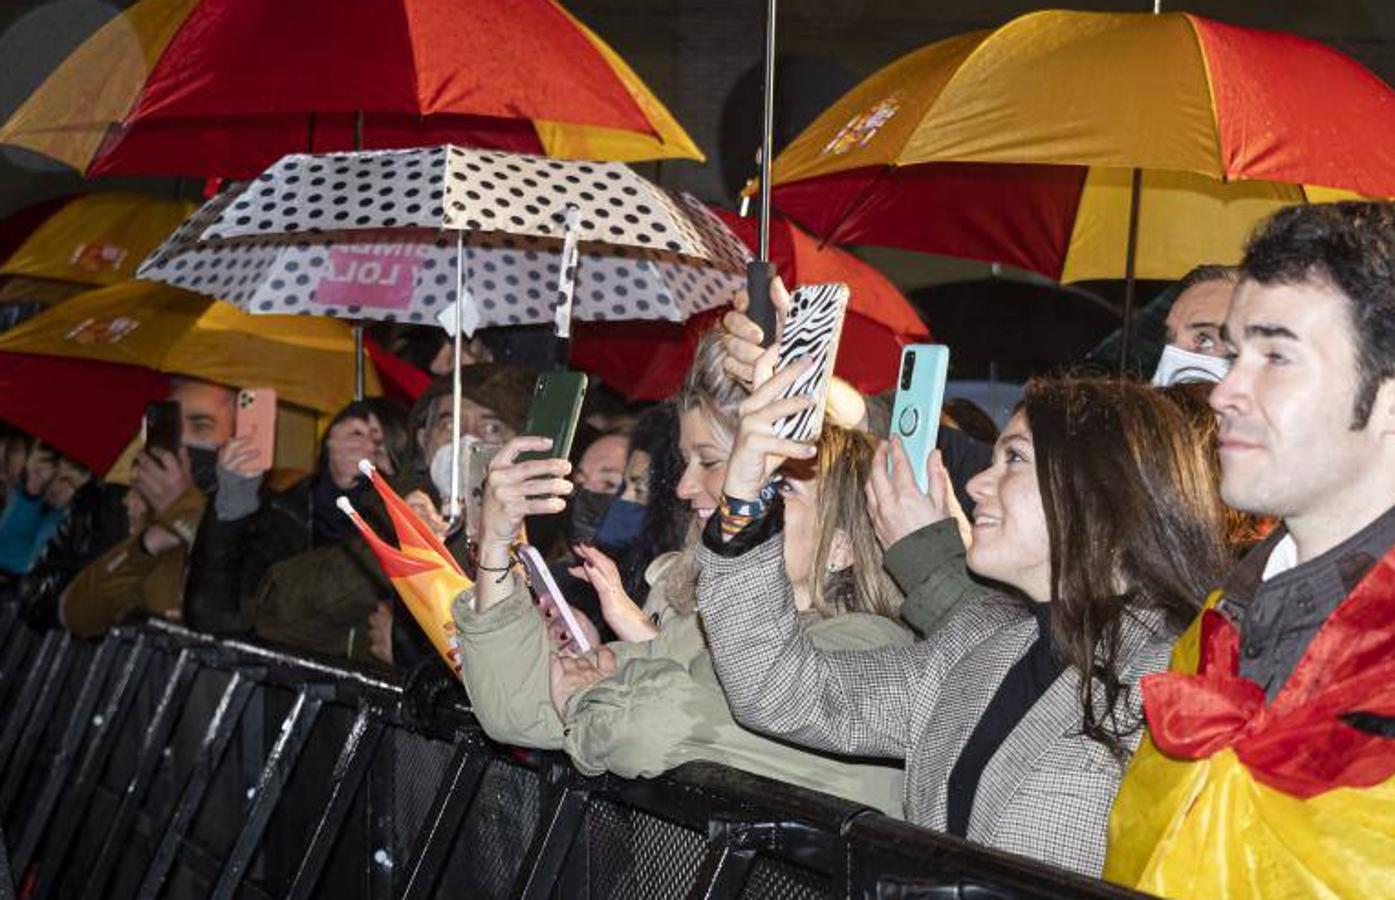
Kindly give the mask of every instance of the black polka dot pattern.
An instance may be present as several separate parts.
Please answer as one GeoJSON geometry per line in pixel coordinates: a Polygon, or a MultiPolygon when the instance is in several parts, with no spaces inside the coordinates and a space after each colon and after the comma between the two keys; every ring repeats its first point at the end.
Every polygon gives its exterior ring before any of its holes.
{"type": "Polygon", "coordinates": [[[530,155],[445,146],[436,148],[313,155],[289,154],[245,187],[241,196],[200,234],[204,240],[353,229],[422,228],[504,233],[545,238],[562,237],[567,206],[577,207],[580,239],[673,253],[696,259],[725,264],[731,256],[744,258],[743,246],[693,198],[656,187],[623,164],[562,160],[530,155]]]}
{"type": "MultiPolygon", "coordinates": [[[[142,264],[138,276],[221,298],[254,313],[305,314],[432,323],[445,305],[455,301],[458,231],[406,226],[325,230],[313,226],[281,234],[239,233],[217,238],[226,223],[236,223],[250,207],[254,221],[262,213],[255,199],[265,183],[261,179],[223,193],[206,204],[142,264]]],[[[578,320],[664,319],[678,321],[727,302],[743,284],[747,251],[699,202],[685,195],[668,195],[688,229],[707,250],[703,260],[676,251],[617,244],[600,237],[581,241],[573,315],[578,320]]],[[[551,323],[557,292],[561,238],[483,230],[463,233],[466,295],[475,303],[481,326],[551,323]]],[[[351,197],[351,162],[313,176],[339,180],[322,188],[326,198],[341,181],[351,197]]],[[[396,153],[303,158],[402,156],[396,153]]],[[[610,169],[599,164],[584,164],[602,172],[610,169]]],[[[512,161],[514,155],[483,154],[512,161]]],[[[412,170],[431,177],[421,164],[412,170]]],[[[432,151],[407,151],[424,157],[432,151]]]]}

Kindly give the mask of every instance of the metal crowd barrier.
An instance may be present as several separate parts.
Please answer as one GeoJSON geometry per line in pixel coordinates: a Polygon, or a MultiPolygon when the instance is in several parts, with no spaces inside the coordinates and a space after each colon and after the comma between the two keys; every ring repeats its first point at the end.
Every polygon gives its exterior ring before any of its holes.
{"type": "Polygon", "coordinates": [[[1125,897],[1129,892],[897,822],[858,805],[712,764],[690,764],[660,779],[630,781],[580,776],[560,754],[513,750],[490,743],[463,703],[452,700],[424,709],[400,682],[364,669],[312,660],[249,643],[219,640],[164,623],[119,628],[98,643],[27,630],[8,607],[0,609],[0,898],[11,888],[22,898],[454,898],[968,898],[1125,897]]]}

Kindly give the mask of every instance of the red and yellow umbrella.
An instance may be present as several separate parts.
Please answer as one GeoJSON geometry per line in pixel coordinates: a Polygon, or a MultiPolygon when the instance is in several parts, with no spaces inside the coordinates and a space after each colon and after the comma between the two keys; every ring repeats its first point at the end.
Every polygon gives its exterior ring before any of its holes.
{"type": "MultiPolygon", "coordinates": [[[[903,345],[930,340],[929,330],[912,305],[888,279],[869,264],[838,248],[825,246],[785,220],[771,223],[770,257],[786,285],[839,281],[849,284],[851,295],[835,372],[864,393],[877,393],[894,384],[903,345]]],[[[598,375],[632,399],[662,399],[677,391],[692,360],[701,332],[716,325],[723,309],[697,316],[682,325],[652,322],[578,323],[570,361],[576,367],[598,375]]],[[[713,211],[752,250],[757,242],[757,221],[720,210],[713,211]]]]}
{"type": "Polygon", "coordinates": [[[77,196],[49,208],[45,216],[9,254],[0,260],[0,301],[56,301],[94,287],[113,285],[133,279],[136,267],[196,209],[192,202],[161,199],[133,193],[106,192],[77,196]]]}
{"type": "Polygon", "coordinates": [[[139,174],[251,177],[288,152],[395,148],[449,143],[625,161],[703,156],[644,84],[600,38],[550,0],[140,0],[85,41],[0,128],[0,142],[23,146],[67,163],[88,175],[139,174]]]}
{"type": "Polygon", "coordinates": [[[1189,14],[1040,12],[1016,18],[1002,27],[939,41],[901,58],[864,81],[817,119],[774,162],[775,205],[828,241],[885,245],[1012,264],[1064,281],[1125,275],[1130,214],[1137,212],[1136,275],[1143,278],[1174,278],[1201,261],[1236,261],[1244,237],[1257,220],[1282,205],[1354,195],[1395,196],[1395,92],[1358,63],[1310,39],[1228,25],[1189,14]]]}

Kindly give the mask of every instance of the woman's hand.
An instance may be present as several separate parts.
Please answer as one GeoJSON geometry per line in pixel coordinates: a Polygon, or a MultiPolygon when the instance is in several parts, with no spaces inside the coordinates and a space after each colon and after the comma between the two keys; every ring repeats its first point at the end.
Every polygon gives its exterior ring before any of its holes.
{"type": "MultiPolygon", "coordinates": [[[[568,653],[582,653],[580,640],[577,635],[572,634],[564,618],[549,597],[543,596],[539,601],[538,610],[544,621],[544,625],[550,642],[557,650],[568,653]]],[[[594,649],[602,644],[598,630],[586,614],[573,607],[571,613],[588,645],[594,649]]]]}
{"type": "Polygon", "coordinates": [[[760,385],[739,407],[740,423],[732,452],[728,461],[724,492],[734,499],[755,500],[771,477],[788,458],[809,459],[817,453],[814,445],[777,437],[774,433],[776,422],[810,408],[813,402],[808,396],[779,399],[782,393],[797,381],[812,365],[807,358],[795,361],[760,385]]]}
{"type": "Polygon", "coordinates": [[[518,454],[529,451],[547,451],[552,445],[551,438],[526,436],[513,439],[503,446],[491,462],[485,482],[481,506],[478,563],[480,569],[477,596],[478,610],[482,611],[506,598],[513,589],[509,579],[494,576],[511,568],[510,548],[522,528],[527,516],[553,514],[563,512],[574,485],[567,477],[572,466],[566,459],[517,460],[518,454]]]}
{"type": "Polygon", "coordinates": [[[778,275],[772,282],[770,290],[772,304],[775,308],[777,333],[769,347],[762,346],[763,331],[746,313],[750,301],[745,290],[738,291],[733,299],[732,310],[725,314],[722,321],[724,331],[723,340],[726,355],[723,366],[725,372],[752,392],[771,376],[778,351],[779,335],[790,307],[790,296],[778,275]]]}
{"type": "Polygon", "coordinates": [[[932,451],[927,464],[928,492],[923,494],[918,487],[903,445],[899,437],[893,436],[891,440],[882,442],[875,455],[865,491],[876,535],[884,550],[916,531],[947,518],[955,519],[966,548],[971,540],[970,526],[957,500],[939,450],[932,451]],[[892,473],[887,475],[888,458],[892,465],[892,473]]]}
{"type": "Polygon", "coordinates": [[[582,564],[568,569],[571,574],[590,583],[597,593],[605,621],[620,639],[629,642],[640,642],[652,639],[659,632],[657,627],[625,591],[619,572],[614,563],[606,554],[590,545],[576,545],[575,551],[582,564]]]}
{"type": "Polygon", "coordinates": [[[559,716],[563,716],[568,701],[576,692],[614,674],[617,668],[615,654],[608,648],[603,646],[591,652],[581,655],[567,655],[552,653],[550,661],[550,692],[553,705],[559,716]]]}

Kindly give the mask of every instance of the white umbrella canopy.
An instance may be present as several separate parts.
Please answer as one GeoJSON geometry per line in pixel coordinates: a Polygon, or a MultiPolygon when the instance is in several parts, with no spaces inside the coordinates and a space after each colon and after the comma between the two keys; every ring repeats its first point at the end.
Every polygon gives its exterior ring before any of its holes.
{"type": "Polygon", "coordinates": [[[574,209],[572,235],[578,240],[579,262],[573,316],[583,320],[662,319],[677,321],[724,303],[744,284],[745,246],[694,198],[657,188],[621,164],[562,161],[500,152],[445,147],[422,150],[288,156],[256,180],[212,199],[145,262],[138,276],[218,296],[254,313],[309,314],[428,323],[456,299],[457,265],[462,263],[466,322],[471,328],[552,322],[569,206],[574,209]]]}

